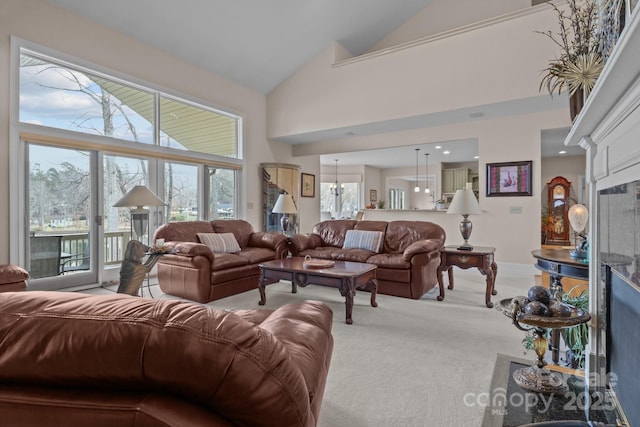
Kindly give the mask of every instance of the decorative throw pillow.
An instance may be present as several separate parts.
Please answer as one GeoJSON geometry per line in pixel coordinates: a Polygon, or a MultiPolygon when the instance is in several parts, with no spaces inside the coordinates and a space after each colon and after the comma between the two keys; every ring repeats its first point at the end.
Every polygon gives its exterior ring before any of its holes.
{"type": "Polygon", "coordinates": [[[346,233],[343,249],[365,249],[375,253],[379,253],[382,247],[383,241],[383,233],[379,231],[353,230],[348,230],[346,233]]]}
{"type": "Polygon", "coordinates": [[[198,233],[198,237],[201,243],[205,244],[207,246],[215,253],[233,253],[240,252],[240,247],[233,233],[198,233]]]}

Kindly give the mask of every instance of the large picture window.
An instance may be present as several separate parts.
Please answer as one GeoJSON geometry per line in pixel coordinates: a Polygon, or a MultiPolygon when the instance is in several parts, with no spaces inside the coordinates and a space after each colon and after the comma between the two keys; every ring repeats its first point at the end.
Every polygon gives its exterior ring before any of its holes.
{"type": "Polygon", "coordinates": [[[20,55],[20,80],[19,117],[21,122],[95,135],[105,136],[127,141],[150,144],[229,158],[240,158],[239,141],[239,117],[234,115],[165,94],[159,91],[124,82],[119,79],[23,50],[20,55]],[[155,126],[156,108],[159,112],[160,126],[155,126]]]}
{"type": "MultiPolygon", "coordinates": [[[[135,185],[145,185],[167,205],[151,208],[146,237],[150,239],[155,229],[167,221],[229,219],[238,217],[238,178],[243,166],[241,151],[241,117],[188,99],[183,99],[129,79],[78,65],[72,60],[54,58],[52,53],[42,54],[34,47],[21,46],[19,53],[19,63],[14,65],[17,77],[17,119],[13,124],[18,131],[19,164],[11,175],[18,183],[18,197],[25,212],[16,229],[23,230],[13,244],[20,254],[20,261],[33,271],[34,287],[50,290],[90,284],[109,279],[120,264],[128,241],[134,237],[131,228],[131,207],[113,207],[135,185]]],[[[20,207],[12,206],[12,214],[19,218],[20,207]]]]}
{"type": "Polygon", "coordinates": [[[152,93],[112,81],[88,72],[78,70],[27,54],[23,52],[20,56],[20,122],[97,135],[106,136],[124,140],[150,144],[154,142],[153,126],[154,111],[154,97],[152,93]]]}

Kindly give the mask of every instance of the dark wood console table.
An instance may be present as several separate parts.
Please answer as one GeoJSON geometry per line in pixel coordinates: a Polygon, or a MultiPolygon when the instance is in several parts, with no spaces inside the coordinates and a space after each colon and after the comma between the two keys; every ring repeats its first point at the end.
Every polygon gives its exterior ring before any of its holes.
{"type": "Polygon", "coordinates": [[[488,308],[492,308],[491,295],[496,295],[495,284],[495,279],[497,275],[497,265],[494,261],[495,248],[489,247],[474,246],[471,251],[465,250],[459,250],[457,246],[445,246],[440,250],[441,260],[438,270],[438,282],[440,290],[440,295],[436,298],[441,302],[444,298],[444,288],[442,272],[447,270],[449,283],[448,289],[452,290],[454,287],[453,273],[452,268],[454,266],[464,269],[475,267],[486,277],[485,303],[488,308]]]}
{"type": "MultiPolygon", "coordinates": [[[[560,299],[563,294],[563,290],[561,281],[562,277],[567,277],[584,280],[588,280],[589,276],[589,264],[587,259],[578,259],[570,256],[571,249],[540,249],[531,252],[536,261],[535,267],[540,270],[549,274],[550,278],[550,290],[553,298],[560,299]]],[[[560,329],[552,329],[550,335],[549,346],[553,363],[558,364],[559,360],[560,329]]]]}
{"type": "MultiPolygon", "coordinates": [[[[549,273],[550,279],[550,288],[552,296],[557,299],[561,298],[563,293],[563,289],[561,281],[562,277],[567,277],[589,281],[589,266],[588,259],[578,259],[570,256],[571,249],[541,249],[530,252],[536,260],[535,267],[544,272],[549,273]]],[[[626,271],[626,266],[632,264],[635,260],[631,257],[613,253],[601,253],[601,261],[606,264],[620,267],[622,271],[626,271]]],[[[557,364],[559,360],[559,347],[560,331],[556,329],[551,331],[550,348],[552,355],[552,361],[557,364]]]]}
{"type": "Polygon", "coordinates": [[[356,289],[366,289],[369,285],[371,289],[370,303],[372,307],[377,307],[376,297],[378,284],[376,277],[376,265],[356,262],[340,261],[335,261],[333,267],[317,269],[304,267],[304,258],[294,257],[264,262],[259,265],[261,271],[259,285],[260,298],[259,305],[264,305],[266,301],[265,286],[268,280],[287,280],[292,282],[292,293],[297,293],[297,286],[305,287],[310,284],[329,286],[338,288],[341,295],[345,297],[346,315],[346,324],[352,324],[352,311],[356,289]]]}

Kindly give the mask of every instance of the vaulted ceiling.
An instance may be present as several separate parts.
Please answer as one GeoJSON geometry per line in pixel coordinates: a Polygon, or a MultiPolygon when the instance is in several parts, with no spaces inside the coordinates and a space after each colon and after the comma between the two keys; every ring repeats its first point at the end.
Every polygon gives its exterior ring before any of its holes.
{"type": "MultiPolygon", "coordinates": [[[[334,41],[340,42],[352,55],[356,56],[366,52],[382,39],[428,6],[433,0],[229,0],[187,0],[183,1],[155,0],[47,0],[52,3],[188,61],[266,95],[334,41]]],[[[556,155],[562,147],[563,135],[568,130],[562,129],[543,135],[543,156],[556,155]]],[[[365,154],[370,158],[370,164],[376,164],[375,158],[389,157],[374,150],[365,154]]],[[[330,164],[335,160],[331,154],[321,157],[321,163],[330,164]]],[[[385,123],[379,131],[387,132],[397,130],[385,123]]],[[[330,139],[330,132],[318,139],[330,139]]],[[[575,154],[581,153],[581,149],[573,147],[575,154]]],[[[365,151],[356,156],[361,161],[365,151]]],[[[345,164],[351,161],[345,156],[345,164]]]]}
{"type": "Polygon", "coordinates": [[[427,6],[432,0],[219,0],[191,0],[181,1],[159,0],[48,0],[50,2],[163,50],[262,93],[268,93],[300,67],[333,42],[338,41],[354,55],[362,54],[375,43],[427,6]]]}

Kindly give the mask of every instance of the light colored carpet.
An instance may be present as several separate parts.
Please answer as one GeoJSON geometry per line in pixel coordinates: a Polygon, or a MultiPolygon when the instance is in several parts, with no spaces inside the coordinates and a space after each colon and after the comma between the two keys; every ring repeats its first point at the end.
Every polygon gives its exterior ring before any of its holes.
{"type": "MultiPolygon", "coordinates": [[[[327,303],[334,311],[333,333],[335,345],[318,426],[323,427],[384,427],[481,426],[485,407],[465,404],[465,394],[471,393],[466,400],[474,403],[477,395],[488,392],[497,352],[533,360],[533,354],[524,355],[521,342],[524,335],[513,326],[508,318],[495,309],[487,309],[484,304],[485,279],[476,269],[466,270],[454,269],[455,289],[447,292],[443,302],[436,301],[437,288],[418,301],[378,294],[378,308],[369,306],[369,293],[358,291],[355,300],[352,325],[346,325],[344,302],[337,289],[311,285],[292,295],[289,281],[267,286],[267,309],[274,309],[289,302],[313,299],[327,303]]],[[[524,295],[534,283],[535,270],[530,266],[499,265],[494,302],[517,295],[524,295]]],[[[208,305],[223,309],[239,309],[258,308],[259,293],[255,290],[213,302],[208,305]]],[[[176,298],[162,293],[157,286],[151,286],[154,297],[176,298]]],[[[90,293],[112,292],[100,288],[90,293]]]]}

